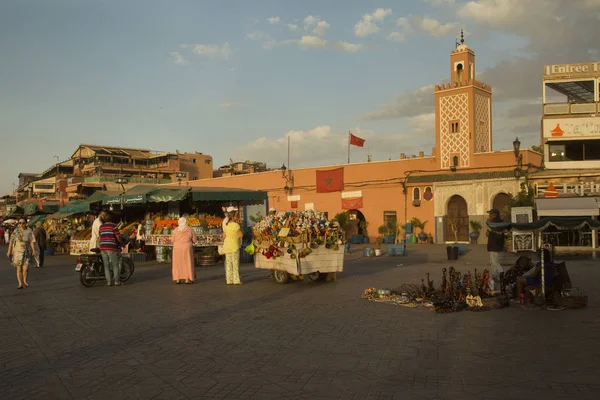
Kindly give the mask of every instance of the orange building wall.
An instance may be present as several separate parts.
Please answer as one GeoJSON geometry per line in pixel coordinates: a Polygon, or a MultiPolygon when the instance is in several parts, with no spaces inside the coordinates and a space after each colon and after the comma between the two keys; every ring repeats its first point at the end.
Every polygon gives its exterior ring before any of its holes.
{"type": "MultiPolygon", "coordinates": [[[[407,174],[457,174],[446,169],[440,170],[434,157],[408,159],[299,169],[292,171],[294,186],[291,195],[299,195],[298,209],[304,210],[306,203],[313,203],[316,210],[329,213],[330,218],[342,210],[341,192],[325,193],[316,193],[316,171],[344,167],[345,192],[362,190],[363,206],[360,210],[369,224],[368,233],[371,239],[378,237],[377,229],[383,222],[384,211],[395,211],[399,222],[404,223],[415,217],[428,222],[424,232],[433,234],[434,224],[434,200],[423,200],[422,195],[426,186],[433,186],[432,182],[408,185],[405,197],[403,184],[407,174]],[[418,208],[412,205],[412,190],[416,185],[421,189],[421,204],[418,208]]],[[[286,183],[280,170],[259,173],[199,180],[188,182],[189,186],[241,188],[268,191],[269,206],[281,210],[291,209],[291,203],[283,189],[286,183]]],[[[515,160],[512,150],[493,153],[479,154],[475,155],[479,168],[470,168],[461,172],[480,172],[484,171],[513,169],[515,160]]],[[[541,155],[527,150],[522,150],[524,164],[531,163],[539,166],[541,162],[541,155]]]]}

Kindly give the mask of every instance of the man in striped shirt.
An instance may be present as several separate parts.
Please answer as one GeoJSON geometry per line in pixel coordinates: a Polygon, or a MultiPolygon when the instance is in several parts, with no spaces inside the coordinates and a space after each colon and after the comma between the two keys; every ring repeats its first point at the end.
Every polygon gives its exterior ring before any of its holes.
{"type": "Polygon", "coordinates": [[[99,233],[100,248],[103,261],[107,287],[108,286],[112,286],[113,281],[115,286],[121,286],[120,277],[119,258],[118,254],[119,246],[121,242],[120,237],[120,233],[116,225],[112,221],[111,223],[112,218],[107,212],[104,219],[104,223],[100,226],[99,233]],[[113,279],[111,279],[111,268],[113,273],[113,279]]]}

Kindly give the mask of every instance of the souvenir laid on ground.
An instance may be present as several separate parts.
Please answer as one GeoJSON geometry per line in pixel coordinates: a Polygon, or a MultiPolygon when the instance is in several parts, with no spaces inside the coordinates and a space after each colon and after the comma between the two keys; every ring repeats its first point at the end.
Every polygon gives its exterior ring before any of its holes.
{"type": "Polygon", "coordinates": [[[268,216],[253,227],[253,239],[254,247],[253,252],[264,255],[268,259],[282,257],[293,259],[306,257],[316,249],[323,248],[338,251],[345,243],[344,235],[337,222],[328,220],[324,214],[314,210],[306,210],[304,211],[291,211],[281,212],[268,216]]]}
{"type": "Polygon", "coordinates": [[[367,288],[361,297],[373,301],[382,302],[416,308],[422,308],[435,311],[439,313],[445,313],[465,310],[474,311],[484,311],[509,306],[507,295],[494,291],[491,287],[492,279],[487,268],[481,273],[475,269],[473,274],[469,271],[463,274],[451,267],[447,270],[443,268],[440,286],[436,286],[429,273],[422,279],[420,284],[404,284],[395,289],[383,289],[367,288]]]}

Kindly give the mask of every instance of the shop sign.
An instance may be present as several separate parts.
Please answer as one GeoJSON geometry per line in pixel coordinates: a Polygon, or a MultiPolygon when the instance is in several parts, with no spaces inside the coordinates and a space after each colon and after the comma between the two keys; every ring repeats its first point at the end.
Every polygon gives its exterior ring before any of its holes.
{"type": "Polygon", "coordinates": [[[600,118],[596,117],[585,117],[583,118],[570,118],[548,119],[543,119],[543,134],[545,138],[570,137],[583,137],[600,136],[600,118]]]}
{"type": "Polygon", "coordinates": [[[342,192],[341,195],[342,199],[355,198],[362,197],[362,191],[349,191],[347,192],[342,192]]]}
{"type": "Polygon", "coordinates": [[[546,65],[544,68],[544,76],[563,75],[582,75],[589,74],[600,73],[600,63],[596,62],[589,63],[567,64],[546,65]]]}
{"type": "Polygon", "coordinates": [[[143,203],[145,200],[145,196],[143,195],[137,195],[135,196],[131,196],[127,198],[126,197],[125,204],[136,204],[143,203]]]}
{"type": "Polygon", "coordinates": [[[314,203],[305,203],[305,210],[314,210],[314,203]]]}
{"type": "Polygon", "coordinates": [[[286,197],[289,202],[298,201],[300,200],[300,195],[291,195],[286,197]]]}

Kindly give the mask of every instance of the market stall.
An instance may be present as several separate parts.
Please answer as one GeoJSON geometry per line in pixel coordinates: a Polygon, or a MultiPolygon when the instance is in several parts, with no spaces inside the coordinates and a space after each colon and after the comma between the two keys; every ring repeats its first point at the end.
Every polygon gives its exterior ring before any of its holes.
{"type": "Polygon", "coordinates": [[[91,237],[91,227],[94,217],[91,213],[99,209],[104,198],[115,194],[114,192],[98,191],[86,199],[82,200],[75,200],[68,203],[54,213],[47,216],[44,222],[44,226],[49,236],[49,245],[55,253],[64,254],[77,255],[88,252],[89,245],[89,241],[91,237]]]}
{"type": "MultiPolygon", "coordinates": [[[[240,209],[241,218],[238,222],[243,226],[244,206],[252,204],[263,204],[267,198],[266,192],[251,190],[231,188],[216,188],[144,185],[138,185],[117,196],[106,198],[103,203],[110,206],[119,206],[122,211],[138,206],[144,210],[145,246],[153,247],[158,262],[169,262],[172,244],[171,237],[173,229],[177,227],[179,215],[184,215],[188,216],[188,223],[197,235],[197,241],[193,244],[196,249],[198,263],[202,265],[208,265],[216,262],[217,248],[223,241],[222,229],[223,217],[218,215],[224,206],[236,204],[240,209]],[[163,204],[163,208],[155,208],[153,212],[149,212],[151,204],[163,204]]],[[[131,213],[127,211],[126,216],[131,213]]]]}
{"type": "MultiPolygon", "coordinates": [[[[600,226],[600,221],[586,217],[546,217],[530,223],[516,223],[506,222],[498,223],[486,222],[489,228],[496,231],[508,231],[531,232],[537,235],[538,248],[551,247],[553,245],[546,242],[547,236],[543,234],[547,229],[551,227],[555,228],[559,231],[574,230],[579,230],[585,227],[591,230],[595,235],[600,226]]],[[[541,284],[539,296],[541,299],[545,299],[546,295],[545,275],[543,267],[541,270],[541,284]]],[[[541,263],[544,264],[543,251],[542,253],[541,263]]]]}
{"type": "Polygon", "coordinates": [[[302,279],[305,274],[312,280],[322,279],[335,281],[337,272],[343,271],[345,236],[337,222],[327,220],[325,214],[310,210],[305,211],[296,211],[280,212],[268,217],[256,224],[253,228],[253,242],[246,250],[254,254],[255,268],[272,270],[276,281],[280,283],[286,283],[291,279],[302,279]]]}

